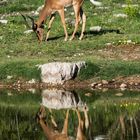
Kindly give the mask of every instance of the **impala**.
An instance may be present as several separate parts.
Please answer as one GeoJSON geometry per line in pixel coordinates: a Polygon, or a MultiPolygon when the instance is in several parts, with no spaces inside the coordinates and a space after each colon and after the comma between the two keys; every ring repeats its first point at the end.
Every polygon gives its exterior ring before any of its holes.
{"type": "MultiPolygon", "coordinates": [[[[48,25],[48,29],[46,37],[46,41],[48,40],[51,27],[52,24],[55,18],[55,12],[58,12],[60,16],[63,27],[64,28],[65,38],[64,40],[67,41],[68,39],[68,35],[66,27],[65,20],[64,8],[69,6],[73,6],[74,11],[75,15],[75,27],[71,37],[69,40],[73,40],[75,36],[75,34],[78,28],[78,26],[81,20],[82,20],[82,27],[81,34],[79,38],[81,40],[83,38],[85,29],[86,21],[86,16],[82,9],[82,5],[84,0],[45,0],[45,2],[44,6],[41,11],[39,15],[39,19],[35,22],[33,18],[30,17],[30,18],[32,21],[32,28],[34,32],[36,32],[38,38],[40,42],[43,40],[44,24],[46,20],[47,17],[50,16],[50,20],[48,25]]],[[[90,0],[92,3],[96,5],[97,3],[98,5],[101,3],[93,0],[90,0]]]]}

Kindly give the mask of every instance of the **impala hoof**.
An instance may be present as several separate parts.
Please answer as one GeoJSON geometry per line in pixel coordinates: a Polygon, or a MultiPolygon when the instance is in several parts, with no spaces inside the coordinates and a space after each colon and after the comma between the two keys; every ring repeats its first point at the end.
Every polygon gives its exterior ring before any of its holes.
{"type": "Polygon", "coordinates": [[[82,40],[83,39],[83,35],[82,34],[79,38],[79,40],[82,40]]]}
{"type": "Polygon", "coordinates": [[[64,41],[67,41],[69,39],[65,38],[64,41]]]}
{"type": "Polygon", "coordinates": [[[68,40],[71,41],[75,38],[73,37],[72,37],[68,40]]]}

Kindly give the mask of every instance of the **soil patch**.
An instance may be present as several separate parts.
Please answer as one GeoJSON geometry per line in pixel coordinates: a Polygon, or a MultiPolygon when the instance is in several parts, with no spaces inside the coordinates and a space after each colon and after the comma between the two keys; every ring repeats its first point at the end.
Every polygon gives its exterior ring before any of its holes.
{"type": "Polygon", "coordinates": [[[115,46],[111,45],[106,47],[105,49],[99,50],[98,51],[98,55],[103,56],[101,57],[114,60],[116,59],[120,59],[125,61],[134,60],[140,60],[140,45],[137,45],[129,44],[127,45],[123,45],[115,46]]]}

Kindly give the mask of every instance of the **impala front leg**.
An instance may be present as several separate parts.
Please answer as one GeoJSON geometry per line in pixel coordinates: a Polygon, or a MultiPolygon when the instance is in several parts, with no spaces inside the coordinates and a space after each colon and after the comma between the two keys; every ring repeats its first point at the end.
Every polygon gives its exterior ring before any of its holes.
{"type": "Polygon", "coordinates": [[[64,8],[58,11],[58,12],[61,18],[61,22],[62,22],[65,34],[65,38],[64,41],[67,41],[68,37],[68,35],[65,22],[64,12],[64,8]]]}
{"type": "Polygon", "coordinates": [[[48,40],[51,28],[53,22],[55,18],[55,14],[52,14],[50,18],[49,24],[48,25],[48,29],[46,37],[46,42],[48,40]]]}

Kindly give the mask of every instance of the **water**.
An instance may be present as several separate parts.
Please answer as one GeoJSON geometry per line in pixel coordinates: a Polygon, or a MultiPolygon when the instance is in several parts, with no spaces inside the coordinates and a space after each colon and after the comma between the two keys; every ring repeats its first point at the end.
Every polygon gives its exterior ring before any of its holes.
{"type": "Polygon", "coordinates": [[[77,135],[79,136],[80,140],[100,140],[104,139],[111,140],[140,140],[140,91],[129,91],[109,90],[99,91],[81,90],[69,91],[52,89],[48,89],[40,91],[38,90],[31,89],[28,91],[19,91],[1,90],[0,93],[0,140],[43,140],[47,139],[58,140],[58,139],[63,140],[67,138],[76,139],[77,135]]]}

